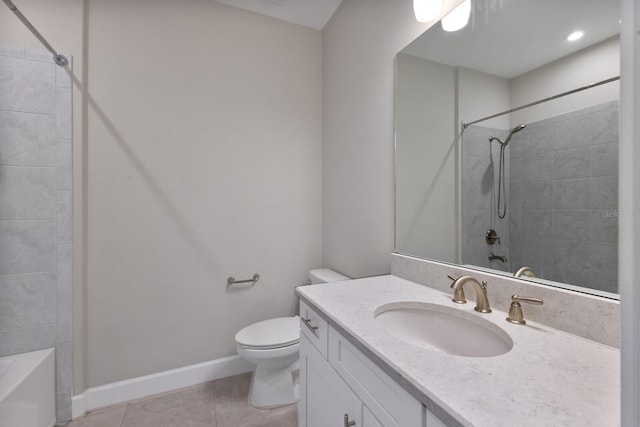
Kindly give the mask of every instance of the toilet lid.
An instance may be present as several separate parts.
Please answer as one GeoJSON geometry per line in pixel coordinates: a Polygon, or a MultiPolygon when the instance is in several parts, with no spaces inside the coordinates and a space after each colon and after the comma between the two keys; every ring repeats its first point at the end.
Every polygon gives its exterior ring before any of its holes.
{"type": "Polygon", "coordinates": [[[298,316],[288,317],[270,319],[252,324],[239,331],[235,337],[236,342],[240,345],[245,347],[266,349],[284,347],[299,342],[300,329],[298,316]]]}

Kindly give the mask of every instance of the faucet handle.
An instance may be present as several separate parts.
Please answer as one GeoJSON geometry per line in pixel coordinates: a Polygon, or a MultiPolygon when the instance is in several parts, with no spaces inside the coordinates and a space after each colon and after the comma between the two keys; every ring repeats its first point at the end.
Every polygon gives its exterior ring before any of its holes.
{"type": "Polygon", "coordinates": [[[521,297],[516,294],[512,295],[512,303],[515,302],[525,302],[536,305],[543,305],[543,300],[539,298],[533,297],[521,297]]]}
{"type": "Polygon", "coordinates": [[[487,298],[487,288],[488,284],[486,280],[482,280],[480,284],[480,288],[482,292],[483,296],[482,300],[480,300],[480,296],[478,295],[479,300],[478,300],[476,305],[475,310],[482,313],[489,313],[492,311],[489,305],[489,302],[487,298]]]}
{"type": "MultiPolygon", "coordinates": [[[[466,304],[466,297],[464,293],[463,287],[459,287],[454,290],[454,294],[452,300],[454,302],[458,304],[466,304]]],[[[447,275],[448,278],[452,280],[451,288],[454,288],[456,282],[461,276],[447,275]]]]}
{"type": "Polygon", "coordinates": [[[506,320],[511,323],[524,325],[526,322],[524,319],[522,310],[520,302],[524,302],[537,305],[543,305],[543,300],[539,298],[531,297],[521,297],[516,294],[512,295],[512,300],[511,305],[509,310],[509,314],[506,320]]]}

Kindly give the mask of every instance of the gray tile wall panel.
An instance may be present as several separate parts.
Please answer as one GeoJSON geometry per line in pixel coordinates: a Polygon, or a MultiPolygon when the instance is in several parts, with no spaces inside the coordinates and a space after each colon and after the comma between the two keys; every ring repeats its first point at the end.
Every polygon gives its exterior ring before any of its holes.
{"type": "Polygon", "coordinates": [[[55,247],[55,221],[0,221],[0,271],[2,275],[46,272],[55,271],[56,266],[55,247]]]}
{"type": "Polygon", "coordinates": [[[0,220],[28,220],[55,219],[55,188],[56,172],[55,168],[28,167],[16,166],[0,166],[0,220]]]}
{"type": "Polygon", "coordinates": [[[490,187],[497,188],[499,145],[495,142],[492,148],[494,170],[491,177],[489,150],[486,146],[489,136],[505,137],[508,131],[472,126],[465,130],[462,146],[462,228],[464,232],[462,244],[463,263],[489,266],[483,259],[488,251],[495,249],[494,253],[508,250],[510,272],[524,265],[530,266],[543,278],[615,292],[617,280],[618,133],[618,102],[614,101],[565,114],[535,123],[528,123],[526,128],[513,136],[508,147],[508,228],[500,231],[507,244],[493,247],[479,244],[465,234],[473,229],[475,235],[490,224],[500,227],[495,206],[497,195],[490,187]]]}
{"type": "Polygon", "coordinates": [[[50,53],[37,49],[27,49],[0,45],[0,355],[16,354],[56,346],[56,360],[57,421],[62,424],[71,418],[72,350],[71,334],[72,274],[72,164],[71,79],[68,70],[54,65],[50,53]]]}
{"type": "Polygon", "coordinates": [[[54,115],[55,111],[55,65],[52,63],[33,61],[23,59],[0,56],[0,109],[21,112],[25,112],[54,115]]]}
{"type": "Polygon", "coordinates": [[[56,166],[55,130],[55,117],[45,115],[6,111],[0,111],[0,165],[19,166],[56,166]]]}
{"type": "Polygon", "coordinates": [[[7,276],[0,276],[0,331],[7,330],[21,329],[50,324],[56,322],[56,297],[55,276],[54,272],[38,274],[7,276]]]}

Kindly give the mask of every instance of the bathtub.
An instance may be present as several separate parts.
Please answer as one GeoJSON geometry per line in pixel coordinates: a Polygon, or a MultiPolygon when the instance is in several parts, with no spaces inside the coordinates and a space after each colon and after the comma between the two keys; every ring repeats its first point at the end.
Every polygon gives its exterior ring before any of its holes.
{"type": "Polygon", "coordinates": [[[47,349],[32,352],[8,356],[0,358],[0,426],[41,427],[50,427],[55,425],[55,366],[54,349],[47,349]]]}

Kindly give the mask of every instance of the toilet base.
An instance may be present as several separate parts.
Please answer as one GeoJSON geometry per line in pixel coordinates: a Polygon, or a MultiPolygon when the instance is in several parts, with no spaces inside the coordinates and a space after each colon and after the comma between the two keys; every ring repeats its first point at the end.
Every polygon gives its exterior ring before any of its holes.
{"type": "Polygon", "coordinates": [[[248,402],[253,406],[260,409],[271,409],[296,403],[299,399],[299,361],[295,361],[288,368],[270,369],[261,366],[257,366],[252,375],[251,383],[248,402]]]}

